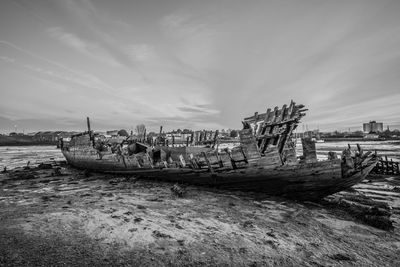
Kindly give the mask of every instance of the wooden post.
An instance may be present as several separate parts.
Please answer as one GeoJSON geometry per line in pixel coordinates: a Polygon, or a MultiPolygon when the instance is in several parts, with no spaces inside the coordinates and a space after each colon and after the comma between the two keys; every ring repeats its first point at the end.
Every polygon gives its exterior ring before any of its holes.
{"type": "Polygon", "coordinates": [[[202,154],[204,157],[210,171],[212,174],[214,172],[208,159],[205,152],[202,152],[202,154]]]}
{"type": "Polygon", "coordinates": [[[151,169],[152,168],[154,168],[153,161],[148,152],[146,152],[147,158],[149,161],[151,169]]]}
{"type": "Polygon", "coordinates": [[[360,145],[357,143],[356,146],[357,144],[357,149],[360,156],[364,155],[363,154],[363,151],[360,145]]]}
{"type": "Polygon", "coordinates": [[[385,156],[385,174],[389,174],[389,166],[387,156],[385,156]]]}
{"type": "MultiPolygon", "coordinates": [[[[156,145],[160,145],[157,143],[161,142],[161,139],[163,126],[160,126],[160,129],[159,134],[157,140],[156,138],[157,142],[156,145]]],[[[162,144],[165,145],[165,144],[166,143],[162,144]]],[[[165,140],[164,141],[165,143],[165,140]]]]}
{"type": "Polygon", "coordinates": [[[311,140],[311,138],[306,137],[308,138],[302,138],[303,154],[304,158],[306,161],[307,162],[312,162],[317,161],[316,149],[315,144],[316,143],[311,140]]]}
{"type": "Polygon", "coordinates": [[[247,163],[248,163],[248,161],[245,153],[242,146],[240,146],[241,151],[244,158],[244,162],[247,163]]]}
{"type": "Polygon", "coordinates": [[[217,141],[218,136],[219,132],[220,131],[216,130],[215,133],[214,137],[213,142],[212,148],[214,148],[217,141]]]}
{"type": "Polygon", "coordinates": [[[186,167],[186,163],[183,156],[182,155],[181,153],[179,156],[180,163],[182,167],[186,167]]]}
{"type": "Polygon", "coordinates": [[[219,155],[218,151],[219,150],[215,151],[215,154],[219,164],[220,168],[224,167],[223,163],[220,156],[219,155]]]}
{"type": "Polygon", "coordinates": [[[89,135],[91,131],[90,123],[90,120],[88,116],[87,118],[87,124],[89,135]]]}

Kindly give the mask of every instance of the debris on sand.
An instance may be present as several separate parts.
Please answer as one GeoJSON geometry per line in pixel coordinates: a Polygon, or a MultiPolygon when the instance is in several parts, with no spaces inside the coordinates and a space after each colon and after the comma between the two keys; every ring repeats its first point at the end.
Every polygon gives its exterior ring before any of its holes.
{"type": "Polygon", "coordinates": [[[143,218],[140,217],[136,217],[134,220],[135,223],[139,223],[139,222],[143,221],[143,218]]]}
{"type": "Polygon", "coordinates": [[[325,198],[332,207],[344,209],[347,213],[356,219],[361,221],[371,226],[384,230],[394,230],[393,222],[391,219],[392,213],[392,209],[387,203],[373,200],[373,199],[362,194],[357,192],[348,192],[346,193],[342,193],[338,196],[332,196],[325,198]]]}
{"type": "Polygon", "coordinates": [[[36,173],[36,172],[29,170],[23,170],[21,171],[16,171],[11,173],[10,177],[15,180],[28,180],[35,179],[37,174],[36,173]]]}
{"type": "Polygon", "coordinates": [[[243,225],[244,228],[253,228],[254,226],[253,222],[248,220],[244,222],[243,225]]]}
{"type": "Polygon", "coordinates": [[[159,238],[171,238],[173,237],[167,234],[161,233],[160,231],[156,230],[153,231],[153,236],[159,238]]]}
{"type": "Polygon", "coordinates": [[[84,177],[86,177],[87,178],[91,176],[91,172],[89,170],[85,169],[83,173],[84,177]]]}
{"type": "Polygon", "coordinates": [[[342,253],[336,253],[338,254],[329,255],[330,258],[337,261],[356,261],[355,257],[351,255],[342,253]]]}
{"type": "Polygon", "coordinates": [[[171,191],[175,196],[179,197],[183,197],[185,196],[187,192],[185,188],[177,184],[175,184],[171,187],[171,191]]]}
{"type": "Polygon", "coordinates": [[[50,196],[44,195],[45,196],[41,196],[41,199],[44,201],[49,201],[50,200],[50,196]]]}
{"type": "Polygon", "coordinates": [[[54,173],[53,171],[52,176],[62,176],[61,167],[57,167],[54,169],[54,173]]]}
{"type": "Polygon", "coordinates": [[[39,169],[51,169],[53,168],[52,164],[48,163],[40,163],[38,166],[39,169]]]}

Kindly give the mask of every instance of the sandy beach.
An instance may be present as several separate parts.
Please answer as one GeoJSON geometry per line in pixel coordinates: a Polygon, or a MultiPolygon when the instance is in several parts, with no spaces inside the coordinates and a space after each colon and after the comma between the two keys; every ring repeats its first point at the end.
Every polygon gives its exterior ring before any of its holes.
{"type": "Polygon", "coordinates": [[[351,213],[323,202],[319,203],[302,203],[245,192],[230,192],[187,186],[183,197],[179,197],[171,191],[172,184],[135,179],[134,177],[99,174],[91,174],[62,165],[59,176],[54,167],[50,169],[32,168],[28,170],[12,171],[0,175],[0,266],[83,266],[87,265],[136,266],[341,266],[395,266],[400,262],[399,201],[399,179],[388,178],[357,185],[356,191],[383,199],[391,205],[394,230],[381,230],[356,219],[351,213]]]}

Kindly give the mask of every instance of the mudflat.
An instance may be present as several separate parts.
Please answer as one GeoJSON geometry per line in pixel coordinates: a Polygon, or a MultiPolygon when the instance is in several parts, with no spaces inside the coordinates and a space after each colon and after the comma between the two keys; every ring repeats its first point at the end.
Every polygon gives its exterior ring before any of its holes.
{"type": "MultiPolygon", "coordinates": [[[[192,186],[182,187],[182,195],[170,190],[173,184],[134,179],[135,177],[89,173],[65,167],[58,169],[33,169],[7,172],[0,175],[0,265],[9,266],[207,266],[349,266],[397,266],[400,262],[399,209],[395,207],[392,217],[394,229],[388,231],[376,228],[356,219],[348,212],[324,203],[305,203],[246,192],[230,192],[192,186]]],[[[374,187],[374,183],[360,185],[356,190],[375,192],[384,199],[388,197],[394,203],[398,203],[399,193],[392,187],[385,191],[386,185],[382,182],[374,187]]]]}

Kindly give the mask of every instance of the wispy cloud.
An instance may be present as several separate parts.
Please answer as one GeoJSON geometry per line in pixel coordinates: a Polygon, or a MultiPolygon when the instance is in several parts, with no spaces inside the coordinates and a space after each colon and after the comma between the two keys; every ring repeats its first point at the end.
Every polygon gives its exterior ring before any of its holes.
{"type": "Polygon", "coordinates": [[[127,54],[124,46],[121,45],[119,41],[113,36],[111,30],[110,32],[104,29],[109,28],[109,23],[116,24],[105,14],[100,12],[92,2],[88,0],[76,1],[68,0],[58,2],[60,8],[66,15],[66,19],[68,20],[68,24],[74,32],[79,32],[79,36],[85,36],[93,44],[98,48],[107,52],[110,57],[116,62],[123,66],[131,68],[135,66],[127,54]]]}
{"type": "Polygon", "coordinates": [[[54,28],[49,28],[47,31],[50,36],[55,38],[62,42],[63,43],[81,52],[86,54],[90,54],[89,50],[90,51],[94,49],[92,48],[95,48],[95,45],[87,42],[73,34],[69,33],[66,32],[59,27],[52,27],[54,28]]]}
{"type": "Polygon", "coordinates": [[[189,11],[182,10],[182,11],[164,16],[160,21],[160,26],[166,36],[176,42],[176,48],[174,51],[181,62],[189,67],[198,71],[206,70],[214,66],[218,59],[216,52],[217,46],[216,41],[218,34],[217,25],[212,23],[205,18],[197,19],[190,15],[189,11]]]}
{"type": "Polygon", "coordinates": [[[42,64],[45,63],[52,69],[47,69],[44,67],[40,67],[34,66],[30,64],[19,62],[14,59],[7,59],[7,57],[4,58],[8,60],[3,60],[9,63],[13,63],[17,64],[21,67],[49,77],[54,78],[86,87],[91,89],[100,90],[111,93],[114,90],[113,87],[96,76],[92,74],[81,71],[74,70],[58,62],[48,59],[33,52],[6,41],[0,41],[0,44],[9,46],[33,58],[34,59],[39,60],[42,64]]]}
{"type": "Polygon", "coordinates": [[[155,48],[153,45],[143,44],[134,44],[136,45],[131,45],[126,48],[126,52],[134,61],[143,62],[156,59],[156,55],[155,48]]]}
{"type": "Polygon", "coordinates": [[[14,60],[16,59],[5,56],[0,56],[0,60],[2,60],[8,63],[13,63],[16,61],[14,60]]]}
{"type": "Polygon", "coordinates": [[[105,62],[112,66],[121,66],[118,62],[108,55],[109,54],[97,44],[80,38],[74,34],[66,32],[62,28],[58,27],[54,27],[47,29],[47,33],[52,37],[58,40],[62,43],[92,58],[100,61],[105,62]]]}
{"type": "Polygon", "coordinates": [[[183,107],[178,107],[178,111],[179,110],[185,113],[189,113],[194,115],[203,114],[219,114],[219,110],[212,109],[203,107],[195,106],[181,106],[183,107]]]}

